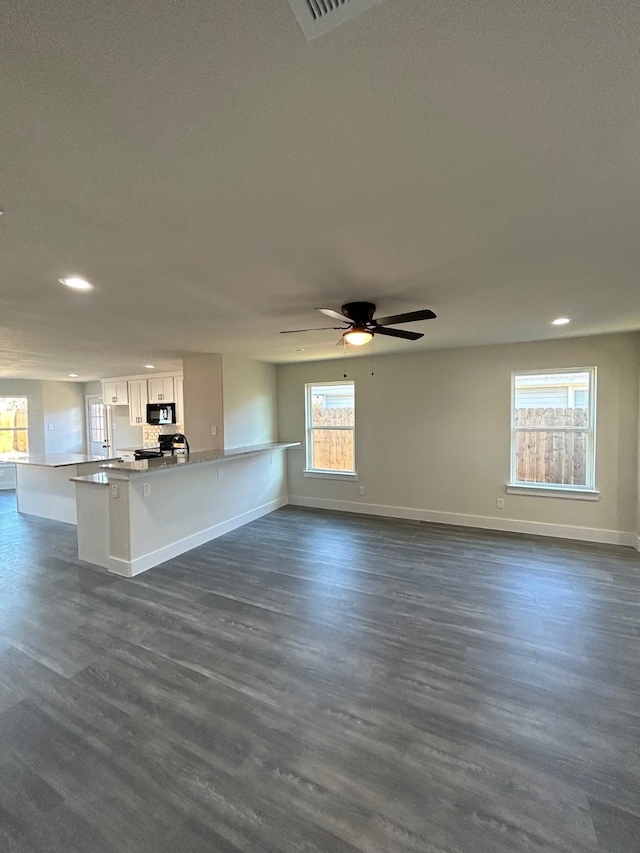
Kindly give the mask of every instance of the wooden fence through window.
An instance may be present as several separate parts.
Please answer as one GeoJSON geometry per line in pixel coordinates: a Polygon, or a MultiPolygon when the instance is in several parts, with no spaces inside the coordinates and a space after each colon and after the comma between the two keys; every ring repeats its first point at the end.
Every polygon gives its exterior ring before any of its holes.
{"type": "Polygon", "coordinates": [[[587,408],[518,408],[515,413],[516,443],[516,482],[550,483],[586,486],[587,471],[588,412],[587,408]]]}
{"type": "Polygon", "coordinates": [[[334,427],[354,426],[354,407],[313,407],[313,426],[329,427],[324,429],[313,429],[313,467],[318,469],[350,471],[354,470],[354,433],[352,429],[330,429],[334,427]]]}
{"type": "Polygon", "coordinates": [[[19,408],[0,412],[0,453],[23,452],[28,452],[28,427],[27,410],[23,408],[19,408]]]}

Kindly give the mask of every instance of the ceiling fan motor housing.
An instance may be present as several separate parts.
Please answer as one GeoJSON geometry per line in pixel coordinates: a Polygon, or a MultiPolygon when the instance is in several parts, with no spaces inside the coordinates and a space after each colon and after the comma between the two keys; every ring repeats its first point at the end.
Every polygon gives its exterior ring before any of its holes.
{"type": "Polygon", "coordinates": [[[372,323],[376,305],[369,302],[351,302],[343,305],[341,310],[344,315],[356,325],[360,325],[364,326],[369,323],[372,323]]]}

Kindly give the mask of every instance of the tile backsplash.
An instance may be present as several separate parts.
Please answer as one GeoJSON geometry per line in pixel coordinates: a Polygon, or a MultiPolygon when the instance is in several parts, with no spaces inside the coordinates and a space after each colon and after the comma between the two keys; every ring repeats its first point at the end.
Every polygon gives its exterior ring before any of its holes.
{"type": "Polygon", "coordinates": [[[184,433],[184,425],[178,424],[159,426],[144,424],[143,427],[143,446],[158,445],[158,436],[161,434],[170,434],[176,432],[184,433]]]}

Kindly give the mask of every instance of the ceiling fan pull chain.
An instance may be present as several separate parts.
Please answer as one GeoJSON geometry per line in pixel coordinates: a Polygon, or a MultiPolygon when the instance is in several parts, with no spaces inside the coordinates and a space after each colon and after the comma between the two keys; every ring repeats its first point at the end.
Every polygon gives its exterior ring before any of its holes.
{"type": "Polygon", "coordinates": [[[346,342],[343,337],[343,368],[344,372],[343,374],[343,378],[347,378],[346,358],[347,356],[347,347],[346,342]]]}

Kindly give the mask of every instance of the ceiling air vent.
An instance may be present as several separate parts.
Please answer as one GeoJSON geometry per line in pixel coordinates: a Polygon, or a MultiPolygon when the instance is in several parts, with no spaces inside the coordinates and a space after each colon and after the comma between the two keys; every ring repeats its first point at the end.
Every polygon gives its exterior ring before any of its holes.
{"type": "Polygon", "coordinates": [[[307,39],[311,40],[355,17],[365,10],[382,1],[380,0],[289,0],[290,5],[307,39]]]}

